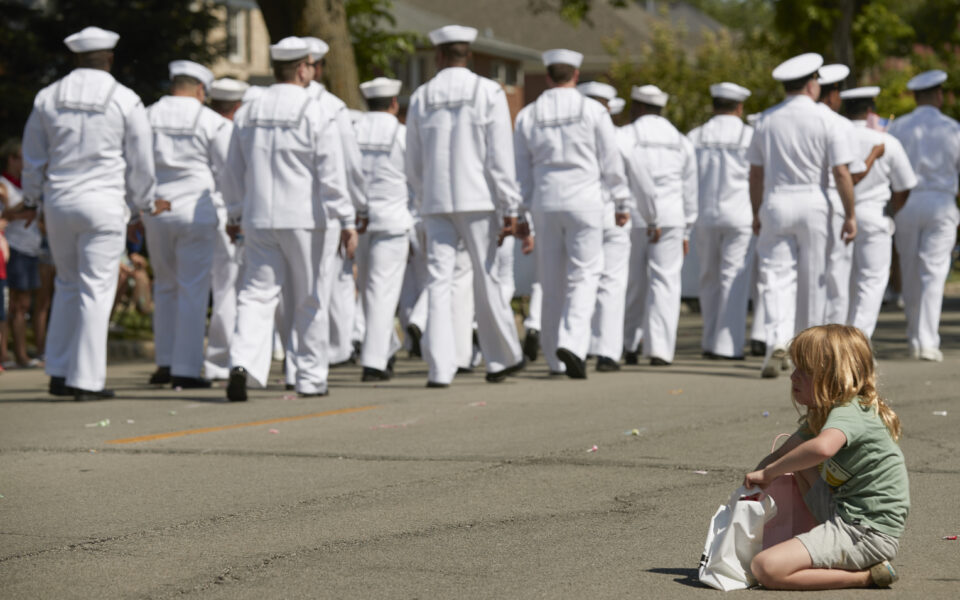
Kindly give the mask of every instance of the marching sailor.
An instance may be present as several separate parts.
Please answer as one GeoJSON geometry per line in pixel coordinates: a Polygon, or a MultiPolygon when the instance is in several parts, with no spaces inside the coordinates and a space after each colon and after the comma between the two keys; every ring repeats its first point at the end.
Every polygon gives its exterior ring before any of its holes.
{"type": "Polygon", "coordinates": [[[23,208],[18,215],[30,219],[42,199],[49,244],[57,272],[51,319],[46,342],[46,371],[50,378],[51,395],[73,395],[76,400],[114,397],[113,391],[105,388],[108,323],[118,281],[119,262],[125,250],[126,227],[132,212],[158,214],[170,208],[169,202],[157,198],[151,131],[147,115],[139,96],[112,78],[113,52],[120,35],[95,27],[89,27],[63,40],[75,55],[77,67],[67,76],[38,92],[23,136],[23,208]]]}
{"type": "Polygon", "coordinates": [[[907,320],[907,336],[910,354],[915,358],[937,362],[942,361],[938,331],[945,284],[950,268],[960,214],[956,204],[960,166],[960,124],[940,112],[944,96],[942,86],[948,75],[939,69],[919,74],[908,82],[907,87],[914,93],[918,107],[912,112],[895,120],[888,131],[902,143],[917,176],[919,184],[909,193],[909,200],[895,215],[896,228],[895,241],[901,268],[903,298],[907,320]]]}
{"type": "Polygon", "coordinates": [[[463,239],[472,264],[479,342],[487,366],[487,380],[496,383],[524,365],[510,304],[505,302],[496,275],[497,238],[514,232],[520,199],[515,174],[509,110],[503,89],[496,83],[475,74],[466,68],[470,55],[469,45],[476,39],[477,29],[453,25],[432,31],[429,36],[436,48],[437,75],[413,93],[407,116],[407,176],[416,197],[420,199],[427,246],[428,266],[428,316],[424,338],[424,355],[429,365],[428,387],[448,387],[457,370],[451,292],[458,242],[463,239]],[[495,210],[499,207],[503,216],[503,228],[498,227],[495,210]]]}
{"type": "Polygon", "coordinates": [[[146,240],[154,276],[154,311],[153,324],[157,370],[150,379],[150,383],[186,388],[210,387],[210,381],[201,377],[204,361],[204,336],[207,308],[211,286],[211,269],[216,246],[217,212],[217,181],[222,175],[233,128],[232,123],[203,104],[214,77],[208,68],[190,61],[178,60],[169,64],[171,92],[147,109],[153,134],[158,195],[171,202],[171,210],[160,215],[145,217],[146,240]]]}
{"type": "Polygon", "coordinates": [[[889,201],[895,214],[904,205],[911,189],[917,185],[917,179],[905,151],[899,141],[891,135],[868,126],[868,117],[874,114],[874,99],[880,92],[880,87],[861,87],[841,92],[843,114],[853,122],[854,153],[864,155],[880,145],[884,148],[883,154],[873,165],[869,173],[854,186],[858,234],[853,244],[852,270],[848,288],[849,298],[849,310],[846,323],[860,329],[869,339],[874,332],[890,274],[892,248],[893,220],[885,214],[889,201]]]}

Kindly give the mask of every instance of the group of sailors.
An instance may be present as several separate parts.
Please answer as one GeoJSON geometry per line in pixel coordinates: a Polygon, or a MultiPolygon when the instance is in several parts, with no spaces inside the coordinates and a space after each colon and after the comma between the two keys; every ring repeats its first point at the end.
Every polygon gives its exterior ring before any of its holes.
{"type": "Polygon", "coordinates": [[[349,359],[357,341],[363,381],[388,380],[401,342],[395,328],[395,315],[428,365],[427,387],[446,387],[481,354],[488,382],[499,382],[523,368],[540,347],[552,374],[585,379],[588,356],[597,356],[596,370],[612,371],[645,357],[654,366],[673,362],[681,302],[681,271],[692,237],[699,256],[704,357],[743,359],[749,300],[755,308],[751,339],[765,354],[761,375],[774,378],[786,364],[787,344],[796,331],[827,322],[853,323],[869,336],[875,327],[890,270],[892,234],[901,257],[909,350],[919,359],[942,360],[937,332],[943,291],[960,216],[955,202],[960,164],[960,125],[939,112],[944,72],[925,72],[909,82],[920,106],[882,131],[873,108],[879,88],[840,89],[850,70],[808,53],[786,61],[773,72],[787,96],[748,125],[742,115],[749,90],[728,81],[710,86],[715,116],[685,136],[661,115],[670,97],[653,84],[631,89],[633,123],[617,129],[610,116],[624,108],[613,87],[600,82],[578,83],[582,54],[564,48],[543,53],[549,87],[512,122],[503,87],[468,70],[476,29],[453,25],[430,32],[439,72],[411,95],[404,125],[398,119],[401,82],[381,77],[360,85],[370,111],[356,114],[319,82],[328,45],[316,38],[287,37],[269,48],[277,83],[263,89],[214,75],[190,60],[170,63],[171,93],[149,107],[109,74],[118,35],[92,26],[65,39],[78,68],[38,93],[23,136],[23,202],[5,216],[30,221],[41,206],[58,278],[45,354],[50,393],[83,400],[113,396],[105,385],[107,326],[128,224],[143,223],[155,282],[155,384],[209,388],[211,379],[227,379],[227,399],[246,401],[248,385],[267,386],[276,331],[283,349],[285,383],[304,397],[327,395],[329,365],[349,359]],[[511,307],[515,245],[535,256],[536,277],[522,344],[511,307]]]}

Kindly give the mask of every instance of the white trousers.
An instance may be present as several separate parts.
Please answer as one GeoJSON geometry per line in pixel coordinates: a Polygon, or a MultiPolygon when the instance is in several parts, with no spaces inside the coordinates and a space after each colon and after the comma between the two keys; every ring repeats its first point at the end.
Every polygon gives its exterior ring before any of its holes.
{"type": "MultiPolygon", "coordinates": [[[[346,258],[339,253],[334,253],[332,257],[330,290],[329,315],[330,324],[329,339],[330,348],[329,353],[329,363],[336,364],[348,361],[353,353],[353,335],[357,296],[353,268],[354,261],[346,258]]],[[[330,227],[327,231],[339,237],[340,227],[330,227]]]]}
{"type": "Polygon", "coordinates": [[[760,282],[759,267],[759,260],[756,250],[756,245],[757,237],[752,242],[753,247],[749,257],[749,267],[751,275],[750,286],[750,295],[752,306],[753,317],[751,325],[750,340],[766,341],[765,319],[760,282]]]}
{"type": "Polygon", "coordinates": [[[634,227],[630,231],[631,241],[624,321],[624,352],[640,352],[643,341],[647,307],[648,283],[648,248],[649,242],[646,228],[634,227]]]}
{"type": "Polygon", "coordinates": [[[169,367],[173,376],[199,378],[203,371],[206,316],[211,286],[211,273],[217,233],[215,224],[196,224],[178,215],[166,215],[159,217],[145,217],[144,222],[147,246],[154,275],[154,304],[153,327],[155,343],[155,364],[169,367]]]}
{"type": "Polygon", "coordinates": [[[907,321],[907,337],[910,350],[937,350],[940,345],[939,326],[945,282],[950,270],[951,253],[956,241],[956,231],[960,216],[954,198],[948,194],[920,192],[911,194],[905,206],[895,216],[896,228],[895,241],[901,265],[902,291],[907,321]]]}
{"type": "Polygon", "coordinates": [[[540,249],[537,253],[537,273],[543,290],[541,344],[550,371],[565,372],[565,365],[556,357],[558,348],[565,348],[583,360],[589,351],[591,319],[597,300],[597,288],[603,268],[603,213],[599,211],[570,212],[566,211],[540,211],[532,213],[540,249]]]}
{"type": "Polygon", "coordinates": [[[853,256],[851,278],[849,285],[850,306],[846,323],[860,329],[868,339],[872,337],[877,323],[889,277],[891,264],[893,223],[891,219],[883,214],[885,204],[871,202],[856,205],[857,235],[853,242],[853,256]]]}
{"type": "MultiPolygon", "coordinates": [[[[524,320],[524,329],[531,330],[540,331],[542,326],[541,319],[542,309],[543,291],[538,277],[531,285],[531,292],[528,309],[528,314],[524,320]]],[[[536,245],[534,251],[536,258],[536,245]]],[[[539,244],[539,240],[535,243],[539,244]]]]}
{"type": "Polygon", "coordinates": [[[409,251],[409,240],[406,232],[396,233],[377,231],[369,231],[361,235],[356,258],[360,293],[363,307],[364,323],[364,333],[361,357],[362,366],[384,371],[390,358],[399,348],[394,322],[409,251]]]}
{"type": "Polygon", "coordinates": [[[754,251],[754,237],[750,227],[743,228],[714,226],[702,223],[697,225],[694,235],[700,263],[699,284],[699,299],[703,321],[702,350],[723,356],[740,358],[743,354],[747,311],[751,281],[752,255],[754,251]]]}
{"type": "Polygon", "coordinates": [[[276,230],[254,229],[245,231],[245,261],[243,279],[237,302],[237,321],[234,339],[230,350],[231,366],[243,366],[254,381],[263,388],[267,384],[272,352],[273,326],[281,288],[288,306],[292,306],[293,340],[291,350],[296,371],[296,389],[303,393],[321,393],[326,391],[328,370],[327,347],[327,300],[319,283],[325,275],[323,256],[325,237],[323,230],[276,230]]]}
{"type": "Polygon", "coordinates": [[[474,212],[428,215],[423,218],[426,230],[428,265],[428,316],[425,334],[426,342],[425,355],[428,365],[430,382],[451,383],[457,369],[457,359],[454,352],[455,348],[453,297],[452,291],[458,241],[462,238],[472,266],[474,299],[479,340],[488,372],[496,372],[519,363],[522,355],[511,308],[504,300],[497,276],[497,254],[496,237],[499,230],[494,212],[479,211],[474,212]]]}
{"type": "Polygon", "coordinates": [[[827,202],[820,188],[807,191],[769,194],[760,210],[761,228],[757,244],[766,328],[767,354],[771,354],[775,348],[786,346],[796,333],[809,327],[822,324],[826,294],[825,275],[827,237],[830,233],[827,202]]]}
{"type": "Polygon", "coordinates": [[[240,278],[242,251],[232,242],[221,224],[216,233],[211,272],[212,306],[208,332],[204,370],[206,377],[213,379],[226,379],[229,375],[229,351],[236,323],[236,307],[240,278]]]}
{"type": "MultiPolygon", "coordinates": [[[[425,330],[427,313],[427,303],[426,284],[428,277],[425,241],[418,231],[422,229],[422,225],[411,230],[408,239],[410,250],[407,269],[405,270],[403,283],[400,296],[398,313],[402,329],[405,333],[409,325],[415,325],[421,332],[425,330]]],[[[409,347],[405,339],[405,345],[409,347]]]]}
{"type": "Polygon", "coordinates": [[[630,254],[630,233],[632,229],[629,224],[623,227],[603,227],[603,266],[599,280],[595,305],[591,325],[590,354],[619,360],[623,347],[623,328],[630,254]]]}
{"type": "Polygon", "coordinates": [[[453,328],[455,355],[458,368],[472,368],[474,355],[473,338],[473,333],[475,321],[475,304],[473,282],[473,270],[470,256],[462,239],[457,248],[451,289],[452,299],[453,328]]]}
{"type": "Polygon", "coordinates": [[[94,391],[103,389],[106,377],[107,337],[110,314],[115,299],[120,260],[125,248],[126,217],[121,209],[112,212],[105,209],[101,198],[84,198],[72,206],[49,206],[45,208],[45,220],[51,253],[56,269],[55,289],[46,344],[46,373],[53,377],[64,377],[68,386],[94,391]]]}
{"type": "Polygon", "coordinates": [[[853,254],[853,243],[848,244],[840,237],[845,216],[839,198],[829,204],[830,231],[827,242],[827,261],[825,274],[826,288],[824,324],[841,324],[846,323],[849,306],[849,284],[850,280],[853,254]]]}
{"type": "Polygon", "coordinates": [[[512,236],[507,236],[498,249],[498,279],[500,283],[505,301],[510,304],[514,296],[516,288],[514,273],[515,259],[515,250],[517,246],[517,239],[512,236]]]}

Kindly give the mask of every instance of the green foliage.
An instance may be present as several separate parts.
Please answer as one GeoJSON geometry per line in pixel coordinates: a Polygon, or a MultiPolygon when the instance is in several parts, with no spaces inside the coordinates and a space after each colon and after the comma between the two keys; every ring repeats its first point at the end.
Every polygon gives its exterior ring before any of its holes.
{"type": "Polygon", "coordinates": [[[155,100],[166,90],[168,76],[167,65],[172,60],[185,58],[208,64],[222,50],[207,43],[207,33],[217,22],[211,11],[212,2],[193,0],[54,0],[50,4],[56,8],[47,12],[29,8],[14,0],[0,0],[3,24],[0,28],[0,137],[20,136],[32,106],[33,97],[43,87],[68,73],[73,67],[73,57],[62,42],[65,37],[89,25],[96,25],[119,33],[121,38],[115,52],[114,75],[120,82],[135,90],[147,104],[155,100]]]}
{"type": "Polygon", "coordinates": [[[414,52],[419,36],[412,32],[393,32],[396,22],[390,11],[393,5],[392,0],[345,0],[344,4],[360,82],[380,75],[395,76],[391,62],[400,60],[414,52]]]}

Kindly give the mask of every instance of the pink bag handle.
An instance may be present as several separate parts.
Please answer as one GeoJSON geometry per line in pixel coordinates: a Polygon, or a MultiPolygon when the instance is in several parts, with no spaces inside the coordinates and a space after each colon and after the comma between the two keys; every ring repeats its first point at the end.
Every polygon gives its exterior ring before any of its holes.
{"type": "Polygon", "coordinates": [[[786,437],[788,438],[793,434],[787,433],[782,433],[778,435],[777,435],[774,440],[772,444],[771,451],[772,452],[776,450],[777,443],[782,437],[786,437]]]}

